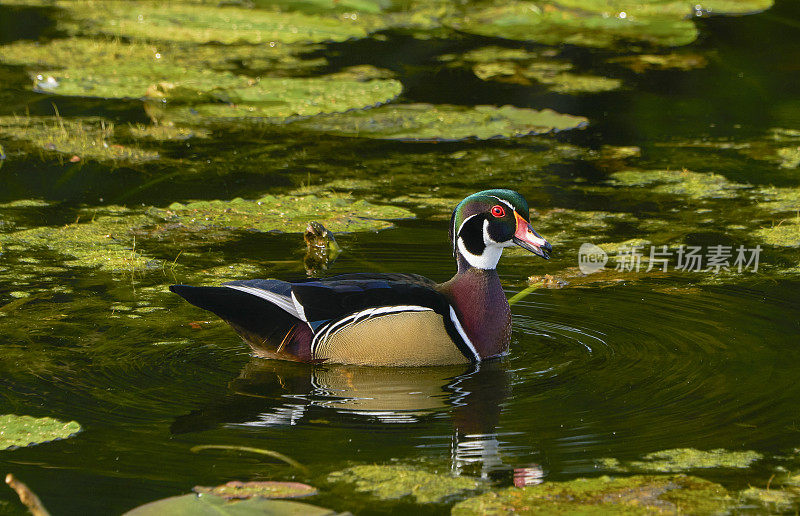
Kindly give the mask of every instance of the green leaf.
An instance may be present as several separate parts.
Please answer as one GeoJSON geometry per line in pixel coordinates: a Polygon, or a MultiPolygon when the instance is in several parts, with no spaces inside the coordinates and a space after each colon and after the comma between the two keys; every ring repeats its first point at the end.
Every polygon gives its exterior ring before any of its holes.
{"type": "Polygon", "coordinates": [[[22,447],[70,437],[82,430],[80,424],[74,421],[64,422],[49,417],[37,418],[29,416],[21,416],[8,414],[0,416],[0,450],[16,447],[22,447]]]}
{"type": "Polygon", "coordinates": [[[250,515],[269,516],[333,516],[337,513],[331,510],[303,503],[280,500],[272,500],[257,497],[242,501],[230,502],[221,497],[205,494],[189,494],[181,496],[171,497],[146,504],[125,513],[125,516],[218,516],[222,515],[233,516],[246,516],[250,515]]]}
{"type": "Polygon", "coordinates": [[[548,109],[540,111],[510,106],[497,107],[491,106],[466,107],[445,105],[414,104],[384,106],[373,109],[312,118],[292,123],[293,127],[329,133],[337,135],[387,139],[425,141],[503,138],[554,132],[581,127],[588,122],[586,118],[558,113],[548,109]]]}

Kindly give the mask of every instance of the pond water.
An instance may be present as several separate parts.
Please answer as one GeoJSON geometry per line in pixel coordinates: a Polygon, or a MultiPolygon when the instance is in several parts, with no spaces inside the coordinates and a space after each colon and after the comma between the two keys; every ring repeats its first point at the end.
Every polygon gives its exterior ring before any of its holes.
{"type": "MultiPolygon", "coordinates": [[[[237,479],[300,480],[323,488],[310,503],[362,515],[404,511],[448,513],[454,502],[417,505],[407,498],[391,502],[328,483],[327,474],[357,464],[399,464],[487,479],[496,486],[511,486],[516,474],[555,482],[610,473],[603,460],[636,461],[648,453],[678,448],[759,452],[764,458],[747,468],[683,469],[736,491],[750,486],[765,487],[776,472],[800,470],[800,357],[799,148],[800,5],[787,0],[758,15],[696,17],[699,38],[688,46],[653,50],[652,55],[680,55],[695,65],[620,65],[651,47],[638,43],[610,48],[525,44],[455,30],[420,36],[390,29],[375,37],[319,45],[304,57],[327,60],[308,76],[366,64],[387,70],[404,88],[396,103],[515,106],[587,117],[589,125],[548,135],[498,139],[421,142],[334,135],[304,126],[230,122],[191,125],[191,138],[139,140],[140,149],[159,152],[154,160],[118,162],[35,142],[0,128],[0,362],[0,412],[79,421],[84,430],[69,439],[0,452],[0,473],[12,472],[33,488],[54,514],[115,514],[154,500],[237,479]],[[285,363],[255,359],[227,325],[166,291],[169,283],[216,284],[232,279],[305,277],[304,246],[300,233],[198,228],[185,220],[124,222],[181,201],[336,194],[410,210],[416,217],[395,220],[389,230],[336,233],[343,252],[321,275],[366,271],[418,273],[443,282],[455,271],[446,229],[453,203],[479,189],[503,187],[521,191],[535,212],[532,224],[555,246],[551,261],[509,252],[498,268],[509,297],[536,283],[540,286],[515,303],[511,352],[506,358],[472,367],[394,369],[285,363]],[[620,80],[620,88],[595,93],[552,91],[532,80],[481,80],[464,54],[491,45],[549,53],[581,72],[620,80]],[[760,245],[758,270],[677,271],[675,260],[678,245],[727,246],[753,249],[760,245]],[[640,245],[647,259],[651,246],[671,246],[668,272],[614,270],[614,253],[626,243],[640,245]],[[189,449],[205,444],[263,448],[284,453],[308,467],[308,473],[248,453],[189,449]],[[578,272],[578,250],[585,241],[599,245],[612,256],[605,270],[588,276],[578,272]],[[106,216],[117,222],[86,233],[104,238],[81,246],[58,243],[71,227],[93,227],[106,216]],[[122,256],[122,265],[104,266],[91,247],[122,256]]],[[[1,57],[8,45],[62,37],[58,8],[0,5],[0,116],[58,116],[65,121],[99,117],[118,128],[151,125],[153,115],[140,100],[64,96],[31,91],[30,67],[1,57]]],[[[0,490],[0,514],[23,514],[12,490],[0,490]]],[[[798,501],[772,509],[795,513],[798,501]]]]}

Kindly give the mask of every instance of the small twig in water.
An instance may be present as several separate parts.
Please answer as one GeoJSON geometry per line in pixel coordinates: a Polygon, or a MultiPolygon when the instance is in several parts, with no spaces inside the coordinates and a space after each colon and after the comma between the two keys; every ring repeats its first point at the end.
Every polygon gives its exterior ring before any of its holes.
{"type": "Polygon", "coordinates": [[[199,445],[191,448],[190,451],[195,452],[210,449],[231,450],[255,453],[269,456],[285,462],[290,465],[307,473],[308,469],[300,463],[289,457],[278,452],[265,449],[250,447],[227,445],[199,445]]]}
{"type": "Polygon", "coordinates": [[[18,495],[21,501],[27,508],[33,516],[50,516],[50,514],[44,506],[38,496],[23,483],[18,480],[10,473],[6,476],[5,481],[18,495]]]}

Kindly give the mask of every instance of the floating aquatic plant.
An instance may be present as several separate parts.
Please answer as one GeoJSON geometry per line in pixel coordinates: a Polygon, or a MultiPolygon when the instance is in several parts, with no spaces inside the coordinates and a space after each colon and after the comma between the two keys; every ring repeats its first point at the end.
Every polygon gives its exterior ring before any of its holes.
{"type": "Polygon", "coordinates": [[[156,151],[142,149],[135,145],[123,145],[115,141],[115,123],[99,118],[66,119],[58,116],[46,117],[2,116],[0,120],[0,136],[28,144],[39,150],[43,154],[53,154],[62,156],[73,161],[89,160],[139,163],[151,161],[159,157],[156,151]]]}
{"type": "Polygon", "coordinates": [[[332,473],[328,477],[328,481],[336,483],[341,482],[355,484],[356,491],[369,493],[383,500],[390,500],[408,496],[412,497],[419,503],[432,503],[441,502],[449,497],[481,488],[481,483],[476,479],[465,477],[454,477],[448,474],[436,474],[408,466],[394,465],[364,465],[356,466],[332,473]]]}
{"type": "Polygon", "coordinates": [[[708,515],[721,513],[734,505],[734,499],[727,490],[718,484],[692,476],[675,475],[671,476],[635,476],[624,478],[599,477],[590,479],[582,478],[565,482],[547,482],[535,486],[515,487],[489,492],[460,502],[452,508],[452,516],[519,513],[532,514],[686,514],[708,515]]]}
{"type": "MultiPolygon", "coordinates": [[[[594,47],[613,47],[623,42],[638,41],[654,45],[671,46],[687,45],[697,39],[698,30],[689,18],[695,11],[696,4],[687,0],[657,0],[646,2],[627,0],[567,0],[556,3],[544,1],[523,1],[477,5],[464,14],[448,18],[448,23],[463,31],[485,36],[535,42],[551,45],[567,44],[594,47]]],[[[773,0],[710,0],[703,3],[701,8],[716,14],[741,14],[760,11],[771,7],[773,0]]]]}
{"type": "Polygon", "coordinates": [[[0,450],[19,447],[24,447],[32,445],[70,437],[81,431],[81,425],[75,421],[65,422],[49,417],[38,418],[22,415],[7,414],[0,416],[0,450]]]}
{"type": "Polygon", "coordinates": [[[754,462],[762,458],[763,454],[753,451],[732,451],[721,449],[715,449],[706,451],[689,448],[676,448],[650,453],[643,456],[642,460],[636,461],[621,462],[615,459],[601,459],[598,463],[600,468],[622,471],[676,472],[707,468],[747,468],[754,462]]]}
{"type": "Polygon", "coordinates": [[[296,482],[258,481],[245,482],[237,481],[230,481],[229,483],[214,487],[195,486],[193,489],[197,494],[207,494],[221,497],[230,500],[241,500],[255,497],[275,499],[278,498],[294,498],[310,496],[318,493],[317,489],[309,485],[296,482]]]}

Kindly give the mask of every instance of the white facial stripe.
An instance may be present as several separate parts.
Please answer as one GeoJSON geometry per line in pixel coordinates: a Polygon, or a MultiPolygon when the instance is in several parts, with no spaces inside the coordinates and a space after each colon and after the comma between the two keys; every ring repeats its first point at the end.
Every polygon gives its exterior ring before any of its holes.
{"type": "Polygon", "coordinates": [[[515,210],[514,206],[509,202],[496,196],[490,196],[492,197],[503,203],[507,206],[513,210],[515,210]]]}

